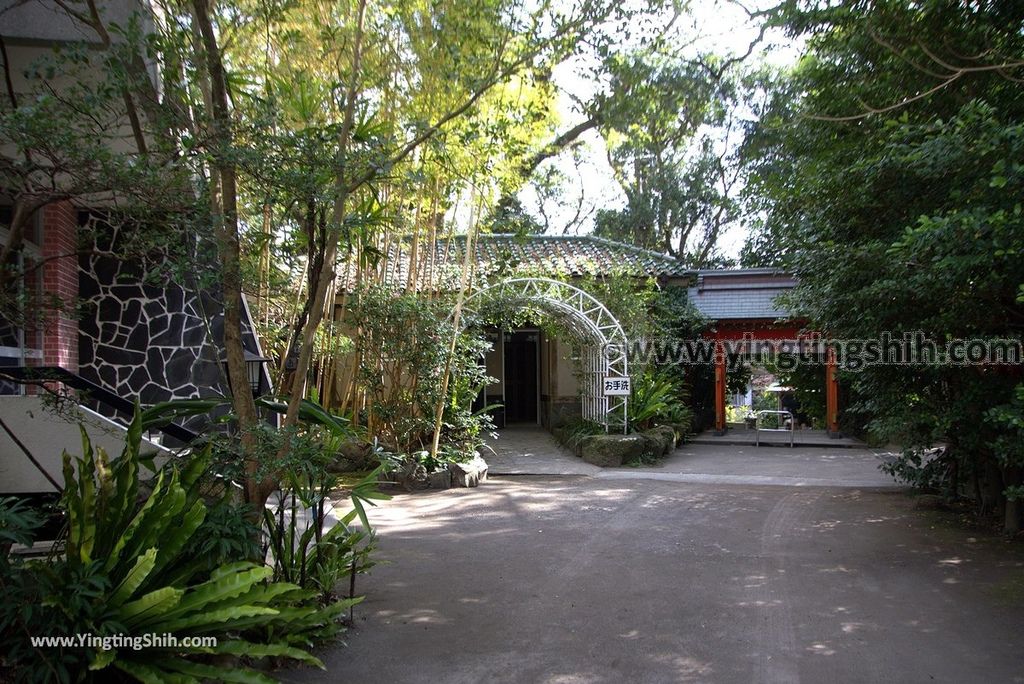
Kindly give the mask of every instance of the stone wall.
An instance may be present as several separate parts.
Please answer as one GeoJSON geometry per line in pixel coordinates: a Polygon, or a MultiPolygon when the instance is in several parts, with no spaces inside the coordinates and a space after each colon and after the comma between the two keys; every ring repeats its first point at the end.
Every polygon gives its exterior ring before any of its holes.
{"type": "MultiPolygon", "coordinates": [[[[80,375],[129,399],[137,398],[144,405],[175,399],[216,396],[226,393],[219,342],[223,339],[223,315],[216,299],[166,275],[156,282],[152,281],[143,265],[83,252],[79,265],[79,291],[81,314],[78,329],[78,362],[80,375]]],[[[110,233],[94,230],[84,236],[100,248],[117,240],[117,228],[109,228],[110,233]]],[[[257,352],[253,334],[246,332],[246,346],[249,351],[257,352]]]]}

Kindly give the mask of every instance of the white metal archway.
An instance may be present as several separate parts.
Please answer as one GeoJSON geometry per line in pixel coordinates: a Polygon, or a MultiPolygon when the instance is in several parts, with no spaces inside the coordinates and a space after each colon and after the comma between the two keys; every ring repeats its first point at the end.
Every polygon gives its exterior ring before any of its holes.
{"type": "Polygon", "coordinates": [[[606,429],[626,432],[628,428],[627,407],[628,395],[606,395],[606,381],[628,379],[627,338],[618,320],[602,303],[586,292],[568,283],[544,278],[513,278],[484,287],[467,297],[463,306],[469,312],[475,312],[474,305],[477,301],[487,299],[511,308],[534,307],[558,315],[575,329],[588,344],[581,350],[583,379],[581,390],[582,414],[584,418],[604,425],[606,429]]]}

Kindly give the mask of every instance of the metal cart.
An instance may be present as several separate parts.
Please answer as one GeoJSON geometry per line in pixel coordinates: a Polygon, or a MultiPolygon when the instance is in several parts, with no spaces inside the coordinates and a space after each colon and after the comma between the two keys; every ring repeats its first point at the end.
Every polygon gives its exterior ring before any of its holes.
{"type": "Polygon", "coordinates": [[[791,412],[784,410],[762,410],[756,412],[755,427],[755,446],[760,446],[760,440],[759,436],[761,431],[768,432],[790,432],[790,448],[794,447],[794,433],[795,421],[791,412]],[[788,427],[767,428],[762,426],[762,418],[767,415],[774,415],[779,416],[778,423],[781,427],[785,425],[785,418],[789,420],[788,427]]]}

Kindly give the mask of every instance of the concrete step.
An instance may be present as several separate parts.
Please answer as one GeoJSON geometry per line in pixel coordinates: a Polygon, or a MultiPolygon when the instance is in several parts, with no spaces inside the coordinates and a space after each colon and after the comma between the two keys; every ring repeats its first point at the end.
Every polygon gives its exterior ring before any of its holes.
{"type": "MultiPolygon", "coordinates": [[[[836,438],[831,438],[827,436],[811,435],[804,436],[797,432],[794,437],[793,447],[842,448],[851,448],[862,449],[867,447],[864,443],[848,437],[836,438]]],[[[706,432],[686,440],[686,444],[702,445],[755,446],[757,442],[753,434],[734,434],[730,432],[722,436],[717,436],[712,433],[706,432]]],[[[760,446],[783,446],[788,448],[790,444],[789,435],[782,435],[775,433],[767,435],[762,434],[760,438],[760,446]]]]}

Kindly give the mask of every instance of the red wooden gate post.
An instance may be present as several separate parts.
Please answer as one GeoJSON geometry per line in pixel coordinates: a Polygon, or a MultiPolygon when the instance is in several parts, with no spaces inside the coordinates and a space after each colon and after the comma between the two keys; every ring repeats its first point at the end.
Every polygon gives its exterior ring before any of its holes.
{"type": "Polygon", "coordinates": [[[838,380],[836,376],[836,358],[834,348],[828,347],[826,354],[826,426],[827,432],[831,435],[838,436],[839,431],[838,420],[838,380]]]}
{"type": "Polygon", "coordinates": [[[717,435],[724,435],[726,430],[726,361],[724,346],[723,342],[717,340],[715,352],[715,430],[717,435]]]}

